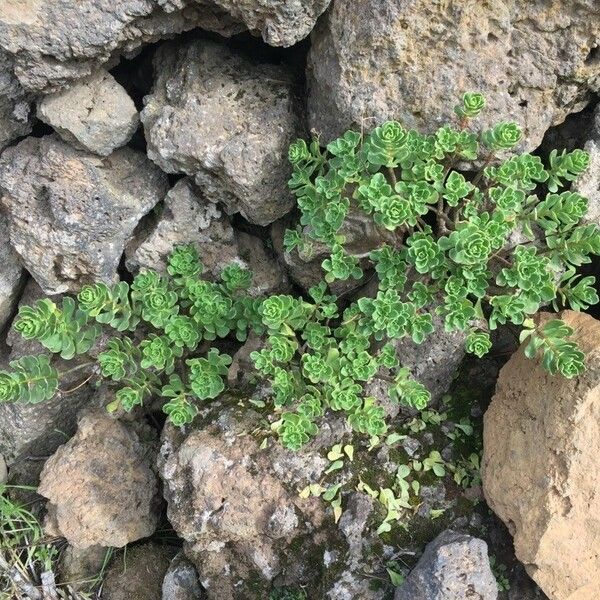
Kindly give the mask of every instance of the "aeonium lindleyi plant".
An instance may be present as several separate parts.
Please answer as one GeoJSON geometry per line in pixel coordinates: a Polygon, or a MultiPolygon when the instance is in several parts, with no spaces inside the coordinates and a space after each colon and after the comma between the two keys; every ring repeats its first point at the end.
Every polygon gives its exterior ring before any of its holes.
{"type": "MultiPolygon", "coordinates": [[[[439,316],[446,332],[464,331],[466,351],[480,357],[491,350],[490,332],[507,322],[521,327],[528,357],[542,356],[543,367],[556,376],[574,377],[584,370],[584,355],[570,337],[572,330],[557,318],[538,326],[532,317],[544,305],[582,310],[599,301],[593,277],[580,277],[575,270],[600,251],[600,229],[584,222],[588,201],[567,186],[588,167],[589,157],[584,151],[552,152],[547,166],[537,155],[509,153],[522,139],[522,131],[515,123],[501,123],[478,135],[469,126],[486,105],[483,96],[469,93],[456,108],[457,121],[428,136],[389,120],[365,135],[351,130],[322,149],[318,140],[293,142],[288,155],[294,170],[289,184],[302,214],[297,228],[285,232],[285,248],[308,257],[315,242],[330,249],[322,263],[323,280],[302,297],[282,294],[256,298],[249,293],[253,275],[237,263],[224,266],[218,281],[205,279],[200,258],[192,245],[176,248],[169,258],[167,275],[142,270],[131,283],[85,285],[76,299],[64,298],[60,307],[47,298],[21,308],[14,328],[27,339],[37,340],[47,351],[77,361],[72,370],[85,370],[116,389],[110,408],[130,410],[156,396],[164,398],[163,410],[176,426],[191,423],[202,404],[224,393],[231,356],[222,351],[224,338],[243,342],[250,333],[261,337],[264,346],[251,354],[258,384],[268,385],[276,418],[273,426],[285,446],[297,450],[317,433],[320,421],[328,411],[342,412],[355,432],[380,437],[388,428],[383,407],[364,391],[375,378],[385,380],[391,400],[422,410],[431,396],[402,363],[395,344],[406,337],[423,344],[434,332],[434,314],[439,316]],[[345,248],[344,223],[350,213],[361,213],[385,233],[383,242],[366,256],[356,257],[345,248]],[[377,278],[376,290],[343,304],[328,287],[337,280],[362,279],[366,262],[377,278]],[[100,352],[94,349],[103,330],[113,334],[100,352]]],[[[0,401],[40,402],[55,395],[62,376],[45,353],[11,362],[11,370],[0,373],[0,401]]]]}

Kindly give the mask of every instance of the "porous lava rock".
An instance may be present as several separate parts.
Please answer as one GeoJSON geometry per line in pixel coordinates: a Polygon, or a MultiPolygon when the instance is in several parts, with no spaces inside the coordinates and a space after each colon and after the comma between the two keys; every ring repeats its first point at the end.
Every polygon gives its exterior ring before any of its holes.
{"type": "Polygon", "coordinates": [[[5,150],[0,159],[0,208],[7,220],[11,244],[27,269],[46,293],[77,292],[85,284],[100,280],[110,282],[117,280],[117,271],[124,247],[142,217],[163,199],[168,189],[167,177],[142,153],[130,148],[120,148],[105,158],[74,148],[53,134],[39,138],[30,137],[5,150]]]}
{"type": "Polygon", "coordinates": [[[156,79],[152,93],[144,98],[145,106],[141,115],[148,147],[148,156],[167,173],[183,173],[192,176],[208,200],[222,203],[229,213],[239,212],[252,223],[266,226],[292,209],[294,201],[286,185],[292,171],[287,159],[288,146],[301,132],[300,108],[295,95],[295,84],[289,72],[281,66],[257,62],[232,51],[224,45],[205,40],[194,40],[183,43],[165,43],[158,51],[154,60],[156,79]]]}
{"type": "Polygon", "coordinates": [[[582,109],[600,88],[600,14],[596,0],[581,0],[566,4],[560,0],[500,0],[493,2],[441,2],[437,0],[357,0],[353,2],[335,2],[314,30],[308,64],[308,114],[310,127],[321,133],[323,141],[330,141],[351,127],[371,129],[382,121],[393,118],[408,126],[429,132],[454,119],[453,108],[462,93],[477,91],[486,95],[489,108],[475,121],[475,128],[485,127],[503,121],[515,121],[524,127],[524,149],[531,150],[537,147],[548,127],[562,122],[568,114],[582,109]]]}

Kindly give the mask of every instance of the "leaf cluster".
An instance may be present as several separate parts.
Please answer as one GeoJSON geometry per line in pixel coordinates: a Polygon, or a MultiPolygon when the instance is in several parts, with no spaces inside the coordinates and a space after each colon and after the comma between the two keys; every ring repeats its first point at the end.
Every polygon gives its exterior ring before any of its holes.
{"type": "MultiPolygon", "coordinates": [[[[250,293],[252,274],[238,262],[224,266],[219,280],[207,278],[194,245],[177,247],[169,258],[166,275],[150,270],[140,272],[131,283],[97,283],[83,287],[76,299],[64,298],[60,307],[47,298],[20,310],[15,327],[22,335],[67,360],[84,355],[95,365],[97,376],[117,388],[109,410],[131,410],[154,397],[162,398],[164,411],[175,425],[184,426],[197,416],[199,403],[218,397],[224,391],[231,357],[222,350],[252,334],[265,340],[263,346],[250,354],[258,380],[267,384],[278,419],[273,426],[286,448],[298,449],[316,435],[320,419],[329,411],[342,413],[351,429],[374,438],[386,434],[386,411],[370,391],[378,380],[388,390],[390,400],[422,411],[430,401],[430,393],[402,364],[396,348],[403,339],[424,344],[440,320],[445,332],[464,332],[466,350],[480,358],[492,349],[490,332],[506,322],[523,326],[528,356],[543,355],[542,363],[550,373],[573,377],[584,369],[584,356],[570,338],[572,331],[558,319],[536,328],[531,318],[545,304],[582,310],[598,302],[594,277],[579,277],[576,269],[600,252],[600,230],[596,224],[582,224],[589,204],[583,196],[564,188],[588,167],[589,157],[584,151],[552,153],[546,166],[538,156],[508,153],[522,141],[522,131],[515,123],[501,123],[478,134],[469,124],[486,106],[481,94],[468,93],[456,108],[457,122],[425,135],[390,120],[367,133],[349,131],[322,149],[318,140],[293,142],[288,152],[293,172],[288,185],[297,198],[300,216],[297,228],[285,232],[285,249],[308,257],[316,244],[329,250],[322,263],[323,280],[300,298],[289,294],[255,296],[250,293]],[[385,242],[376,243],[368,253],[356,257],[346,246],[345,221],[356,214],[373,221],[385,242]],[[375,274],[376,291],[343,301],[331,292],[331,283],[364,279],[366,269],[375,274]],[[97,352],[94,348],[104,330],[112,339],[97,352]]],[[[38,402],[55,394],[60,376],[47,356],[21,358],[0,374],[0,401],[38,402]]]]}

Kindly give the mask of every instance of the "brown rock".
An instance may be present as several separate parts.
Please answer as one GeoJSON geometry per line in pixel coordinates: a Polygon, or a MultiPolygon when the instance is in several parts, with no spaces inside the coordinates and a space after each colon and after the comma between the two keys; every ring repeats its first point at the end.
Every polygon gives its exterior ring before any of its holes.
{"type": "Polygon", "coordinates": [[[482,464],[484,492],[489,505],[506,524],[513,535],[516,555],[524,564],[528,572],[552,600],[594,600],[600,596],[600,558],[598,551],[600,536],[600,495],[595,474],[600,447],[600,322],[585,314],[566,311],[561,316],[574,330],[574,339],[586,354],[587,369],[580,377],[569,380],[558,375],[552,376],[543,370],[539,362],[527,359],[521,350],[514,354],[501,371],[494,398],[484,418],[484,454],[482,464]]]}
{"type": "Polygon", "coordinates": [[[128,543],[152,534],[156,526],[158,512],[156,476],[151,468],[152,455],[151,448],[143,443],[133,430],[102,411],[90,412],[80,420],[77,434],[57,451],[46,463],[42,472],[38,492],[49,499],[46,529],[53,534],[64,536],[74,547],[85,548],[94,545],[122,547],[128,543]]]}
{"type": "Polygon", "coordinates": [[[303,531],[302,519],[293,497],[288,494],[279,479],[266,472],[260,472],[257,467],[258,444],[247,437],[243,443],[226,439],[206,430],[198,430],[193,432],[165,462],[162,471],[166,487],[165,494],[169,503],[169,519],[177,533],[188,543],[186,552],[198,569],[202,581],[211,599],[235,600],[250,596],[250,580],[259,577],[260,589],[267,590],[269,581],[281,570],[279,548],[286,545],[303,531]],[[238,578],[245,580],[247,584],[237,585],[238,578]]]}
{"type": "MultiPolygon", "coordinates": [[[[240,410],[240,396],[219,399],[205,408],[189,428],[182,429],[166,426],[163,431],[159,462],[170,523],[184,542],[184,555],[195,565],[208,600],[266,600],[273,587],[284,586],[306,590],[307,598],[323,600],[383,600],[386,590],[372,588],[372,580],[362,574],[377,571],[381,563],[381,540],[371,525],[376,507],[365,494],[344,494],[344,514],[336,525],[331,508],[319,498],[300,498],[299,493],[307,484],[324,481],[324,472],[330,463],[325,456],[333,444],[344,439],[344,421],[335,415],[322,424],[317,438],[299,452],[289,451],[273,440],[264,449],[256,432],[264,426],[264,415],[246,407],[240,410]]],[[[372,454],[359,463],[361,472],[381,472],[387,458],[372,454]]],[[[392,465],[389,472],[394,473],[398,465],[392,465]]],[[[345,474],[340,481],[348,481],[345,474]]]]}

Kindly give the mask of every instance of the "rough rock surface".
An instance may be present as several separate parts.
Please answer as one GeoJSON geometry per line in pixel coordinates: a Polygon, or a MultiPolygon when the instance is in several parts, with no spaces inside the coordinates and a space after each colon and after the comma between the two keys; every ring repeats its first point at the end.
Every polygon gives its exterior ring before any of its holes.
{"type": "Polygon", "coordinates": [[[117,3],[107,0],[9,0],[0,14],[0,47],[13,57],[15,74],[25,89],[36,91],[55,91],[74,80],[87,76],[103,63],[114,64],[120,53],[131,54],[143,45],[198,26],[227,36],[242,31],[246,28],[209,0],[123,0],[117,3]]]}
{"type": "Polygon", "coordinates": [[[253,62],[214,42],[197,40],[186,43],[167,43],[160,48],[155,58],[156,81],[152,93],[145,98],[145,107],[141,114],[148,146],[148,156],[167,172],[192,175],[208,200],[223,203],[229,212],[239,212],[253,223],[267,225],[284,214],[293,206],[293,199],[286,186],[291,170],[287,162],[287,151],[290,143],[301,131],[298,107],[289,73],[277,66],[253,62]]]}
{"type": "Polygon", "coordinates": [[[258,471],[254,456],[258,451],[258,445],[250,439],[243,445],[205,430],[198,430],[191,433],[174,453],[163,444],[161,452],[168,453],[161,470],[165,485],[165,496],[169,504],[168,512],[169,520],[177,532],[186,542],[186,554],[198,568],[202,583],[210,599],[229,600],[251,597],[253,581],[259,575],[260,589],[268,591],[268,584],[281,570],[280,557],[276,549],[283,544],[287,545],[305,529],[303,515],[297,504],[299,500],[287,492],[279,479],[268,473],[258,471]]]}
{"type": "MultiPolygon", "coordinates": [[[[431,311],[433,316],[434,333],[426,337],[422,344],[416,344],[409,338],[400,339],[394,342],[403,366],[409,368],[413,376],[429,390],[433,403],[438,402],[450,387],[466,354],[465,347],[466,333],[461,331],[449,332],[444,331],[443,318],[435,314],[434,306],[431,311]]],[[[374,379],[367,385],[368,393],[378,398],[384,405],[389,402],[388,383],[378,379],[374,379]]],[[[369,297],[374,297],[377,292],[378,281],[374,279],[357,293],[369,297]]],[[[389,407],[397,410],[397,403],[389,407]]]]}
{"type": "Polygon", "coordinates": [[[190,178],[184,178],[176,183],[174,187],[167,193],[160,215],[150,224],[138,231],[126,248],[126,267],[134,272],[141,268],[147,268],[165,272],[168,256],[175,246],[182,244],[193,243],[197,248],[204,267],[204,273],[213,279],[218,277],[225,266],[232,262],[237,262],[243,266],[251,269],[254,275],[252,293],[272,293],[286,287],[286,277],[278,262],[268,255],[261,241],[255,237],[233,229],[228,219],[215,204],[206,200],[190,178]]]}
{"type": "Polygon", "coordinates": [[[308,35],[312,29],[318,17],[325,11],[331,0],[271,0],[267,3],[263,0],[213,0],[234,17],[245,23],[249,30],[259,30],[264,41],[273,46],[291,46],[308,35]]]}
{"type": "Polygon", "coordinates": [[[175,550],[171,547],[159,545],[154,543],[148,543],[128,548],[125,555],[116,557],[107,571],[102,588],[101,600],[161,600],[161,584],[175,550]]]}
{"type": "Polygon", "coordinates": [[[209,600],[238,600],[267,597],[271,586],[300,586],[307,590],[308,596],[330,600],[382,600],[383,591],[370,589],[370,580],[360,574],[378,568],[371,562],[381,558],[373,552],[373,545],[380,544],[379,538],[370,539],[366,523],[372,509],[372,503],[363,497],[350,498],[346,507],[348,515],[342,518],[338,527],[323,502],[316,498],[301,499],[297,492],[310,483],[320,481],[329,463],[324,456],[324,450],[344,438],[344,423],[335,419],[322,425],[318,438],[301,452],[288,451],[275,442],[262,450],[255,438],[247,433],[261,426],[262,417],[246,406],[241,412],[237,406],[240,398],[232,399],[233,407],[223,400],[211,407],[185,433],[169,426],[164,429],[159,464],[168,506],[168,517],[178,535],[185,540],[184,552],[196,567],[209,600]]]}
{"type": "Polygon", "coordinates": [[[416,344],[410,339],[401,339],[395,344],[403,366],[408,367],[414,377],[424,385],[431,393],[432,401],[437,401],[447,392],[465,355],[465,342],[466,336],[464,332],[458,331],[449,333],[444,330],[443,319],[434,313],[433,322],[436,331],[426,338],[422,344],[416,344]]]}
{"type": "Polygon", "coordinates": [[[587,221],[600,224],[600,105],[598,105],[595,111],[593,124],[588,135],[588,140],[585,144],[584,149],[590,154],[590,164],[587,170],[579,176],[572,186],[573,191],[578,192],[587,198],[589,202],[588,207],[588,212],[585,218],[587,221]]]}
{"type": "Polygon", "coordinates": [[[251,234],[240,231],[235,231],[235,236],[238,258],[234,259],[242,266],[251,269],[253,276],[252,285],[248,292],[255,296],[288,292],[290,288],[290,283],[285,271],[272,252],[265,244],[263,239],[251,234]]]}
{"type": "Polygon", "coordinates": [[[32,118],[30,100],[13,74],[11,61],[7,54],[0,49],[0,151],[16,138],[28,134],[32,127],[32,118]]]}
{"type": "Polygon", "coordinates": [[[487,551],[487,544],[482,540],[447,529],[427,546],[421,558],[404,583],[396,592],[395,600],[496,600],[498,593],[496,581],[490,567],[487,551]]]}
{"type": "Polygon", "coordinates": [[[151,467],[153,457],[152,446],[142,440],[147,438],[148,432],[139,435],[131,428],[109,416],[105,410],[90,411],[80,419],[76,435],[56,451],[43,467],[38,493],[48,498],[46,528],[49,533],[65,537],[71,545],[80,548],[96,545],[120,547],[153,533],[157,523],[158,513],[157,493],[158,489],[156,476],[151,467]]]}
{"type": "Polygon", "coordinates": [[[129,141],[139,125],[139,117],[133,101],[122,86],[114,78],[111,74],[102,69],[88,77],[75,83],[68,89],[44,96],[37,104],[37,117],[52,126],[64,140],[75,146],[102,156],[106,156],[129,141]]]}
{"type": "Polygon", "coordinates": [[[548,375],[538,363],[527,359],[521,350],[512,356],[500,373],[495,395],[484,419],[484,453],[482,463],[482,476],[485,496],[490,507],[505,523],[513,535],[516,556],[525,566],[529,574],[550,598],[560,600],[582,600],[600,597],[600,558],[597,551],[600,526],[600,497],[594,476],[600,443],[600,322],[588,315],[566,311],[560,315],[574,330],[574,339],[586,354],[586,371],[579,377],[572,379],[548,375]]]}
{"type": "Polygon", "coordinates": [[[2,485],[6,483],[8,478],[8,471],[5,459],[4,459],[3,455],[0,454],[0,485],[2,485]]]}
{"type": "MultiPolygon", "coordinates": [[[[4,456],[9,466],[19,461],[29,458],[38,460],[52,453],[74,431],[77,412],[82,408],[93,402],[93,391],[90,386],[85,386],[75,392],[67,395],[59,393],[52,399],[39,404],[4,403],[0,405],[0,451],[4,456]]],[[[80,380],[69,379],[63,384],[73,387],[79,384],[80,380]]],[[[0,363],[0,369],[6,369],[9,365],[0,363]]]]}
{"type": "MultiPolygon", "coordinates": [[[[6,403],[0,404],[0,451],[4,456],[9,466],[30,458],[34,460],[50,455],[75,432],[78,411],[89,405],[99,405],[101,399],[95,395],[91,385],[84,385],[74,392],[67,394],[59,392],[50,400],[36,404],[6,403]]],[[[10,355],[3,360],[0,355],[0,370],[7,368],[9,360],[15,360],[25,355],[36,354],[44,349],[35,341],[26,342],[18,333],[10,329],[7,336],[7,342],[11,349],[10,355]]],[[[20,304],[31,304],[45,295],[34,280],[29,280],[24,289],[20,304]]],[[[66,377],[61,384],[67,390],[78,386],[82,380],[80,372],[66,377]]],[[[59,370],[66,370],[74,365],[54,356],[53,363],[59,370]]]]}
{"type": "Polygon", "coordinates": [[[10,241],[28,270],[47,293],[75,292],[84,284],[96,280],[114,281],[124,246],[142,216],[163,198],[168,188],[167,177],[141,153],[128,148],[122,148],[103,158],[72,148],[54,135],[38,138],[28,138],[5,151],[0,159],[0,210],[4,211],[9,224],[10,241]]]}
{"type": "Polygon", "coordinates": [[[567,6],[561,1],[501,0],[489,3],[467,2],[440,2],[436,0],[359,0],[355,2],[336,2],[315,28],[309,59],[309,124],[328,141],[352,126],[371,128],[379,121],[394,117],[407,125],[429,131],[454,118],[453,106],[464,91],[479,91],[486,95],[489,108],[476,123],[484,126],[504,120],[516,121],[524,127],[526,149],[536,148],[548,127],[563,121],[566,115],[585,107],[591,92],[600,90],[600,61],[597,54],[600,37],[600,15],[596,0],[580,0],[567,6]]]}
{"type": "Polygon", "coordinates": [[[325,596],[325,600],[352,600],[360,598],[377,600],[381,596],[372,589],[371,582],[366,578],[362,578],[358,575],[364,566],[364,559],[365,543],[370,520],[375,512],[375,503],[368,495],[353,491],[347,498],[344,511],[339,522],[339,527],[348,546],[348,551],[344,558],[345,566],[334,582],[329,588],[325,596]]]}
{"type": "Polygon", "coordinates": [[[131,55],[143,45],[198,27],[227,37],[248,29],[260,32],[267,43],[277,46],[291,46],[309,34],[319,16],[329,6],[330,0],[166,0],[122,0],[116,4],[107,0],[9,0],[0,15],[0,49],[4,49],[14,64],[15,75],[26,90],[52,92],[77,79],[85,77],[104,64],[111,66],[117,61],[120,54],[131,55]]]}
{"type": "Polygon", "coordinates": [[[190,562],[180,553],[173,558],[165,575],[162,585],[162,600],[202,600],[206,597],[200,585],[197,571],[193,564],[190,562]]]}
{"type": "Polygon", "coordinates": [[[138,231],[126,248],[126,267],[133,272],[145,268],[166,272],[168,254],[178,245],[192,243],[196,246],[206,270],[213,276],[217,276],[224,265],[236,256],[233,230],[227,218],[223,216],[217,205],[205,200],[190,178],[180,179],[167,193],[160,214],[138,231]]]}
{"type": "Polygon", "coordinates": [[[24,272],[19,258],[11,246],[9,240],[7,223],[5,218],[0,212],[0,333],[4,328],[13,312],[17,302],[24,278],[24,272]]]}

